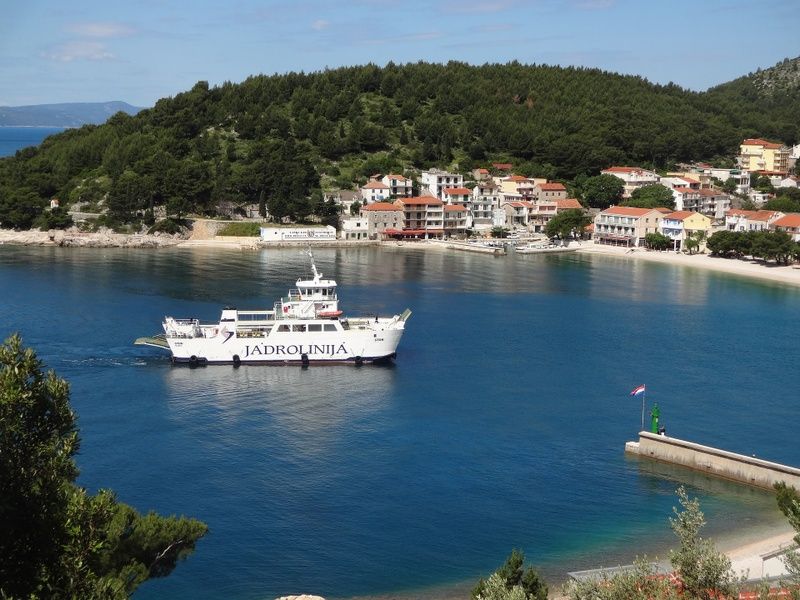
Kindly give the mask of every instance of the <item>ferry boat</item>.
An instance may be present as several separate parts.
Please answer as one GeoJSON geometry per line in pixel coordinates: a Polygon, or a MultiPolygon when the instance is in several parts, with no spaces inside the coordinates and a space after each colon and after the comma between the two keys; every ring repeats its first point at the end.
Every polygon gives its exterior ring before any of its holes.
{"type": "Polygon", "coordinates": [[[298,279],[288,295],[275,302],[272,310],[240,310],[224,307],[218,323],[202,323],[199,319],[166,317],[162,325],[165,333],[137,339],[134,343],[169,350],[174,363],[187,363],[193,366],[205,364],[274,364],[351,363],[355,364],[389,362],[396,358],[396,350],[411,312],[408,308],[402,314],[388,317],[347,318],[339,308],[336,281],[324,278],[315,265],[312,254],[308,251],[313,275],[312,279],[298,279]]]}

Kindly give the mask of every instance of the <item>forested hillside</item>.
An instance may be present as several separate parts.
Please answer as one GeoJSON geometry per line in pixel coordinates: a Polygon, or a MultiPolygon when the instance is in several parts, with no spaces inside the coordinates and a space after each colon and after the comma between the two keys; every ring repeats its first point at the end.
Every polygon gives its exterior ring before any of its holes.
{"type": "Polygon", "coordinates": [[[742,138],[756,136],[795,142],[798,137],[797,102],[779,94],[766,98],[738,80],[705,93],[690,92],[674,85],[657,86],[641,78],[587,69],[514,64],[471,66],[462,63],[361,66],[316,72],[252,77],[239,84],[228,83],[212,88],[202,81],[187,92],[160,101],[133,117],[119,113],[102,126],[85,126],[47,139],[41,146],[0,161],[0,221],[6,227],[30,228],[48,199],[56,195],[65,203],[83,202],[108,208],[107,225],[152,220],[153,207],[165,205],[169,214],[179,217],[189,212],[215,214],[220,204],[263,203],[274,218],[331,214],[319,190],[351,186],[374,172],[403,172],[437,166],[465,171],[493,160],[513,161],[517,173],[565,179],[596,172],[612,164],[634,164],[659,168],[684,160],[732,159],[742,138]]]}

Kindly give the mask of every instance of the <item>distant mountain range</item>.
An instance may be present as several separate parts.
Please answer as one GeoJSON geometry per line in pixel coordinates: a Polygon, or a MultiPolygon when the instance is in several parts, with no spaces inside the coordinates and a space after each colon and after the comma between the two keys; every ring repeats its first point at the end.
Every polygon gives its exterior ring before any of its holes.
{"type": "Polygon", "coordinates": [[[114,114],[121,111],[133,115],[144,109],[119,101],[109,102],[83,103],[60,103],[10,107],[6,106],[0,106],[0,127],[18,126],[79,127],[86,124],[103,124],[114,114]]]}

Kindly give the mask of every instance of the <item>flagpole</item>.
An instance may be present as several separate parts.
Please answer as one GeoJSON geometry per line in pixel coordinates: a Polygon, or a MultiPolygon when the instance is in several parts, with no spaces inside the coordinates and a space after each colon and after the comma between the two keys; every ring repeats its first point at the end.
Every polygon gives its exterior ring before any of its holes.
{"type": "Polygon", "coordinates": [[[646,388],[645,389],[642,394],[642,404],[641,425],[641,430],[639,431],[644,431],[645,406],[646,388]]]}

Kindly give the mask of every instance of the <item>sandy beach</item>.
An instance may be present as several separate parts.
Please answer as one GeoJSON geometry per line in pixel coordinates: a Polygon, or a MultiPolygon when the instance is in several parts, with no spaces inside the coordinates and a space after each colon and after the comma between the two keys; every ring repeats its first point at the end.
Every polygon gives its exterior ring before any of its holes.
{"type": "Polygon", "coordinates": [[[587,254],[600,255],[618,258],[622,260],[642,260],[680,266],[717,271],[733,275],[756,278],[773,282],[792,285],[800,285],[800,265],[779,266],[774,264],[766,264],[761,261],[745,259],[733,259],[714,257],[707,254],[700,254],[690,255],[681,253],[652,251],[638,248],[632,251],[628,248],[594,244],[593,242],[583,242],[578,250],[579,254],[587,254]]]}

